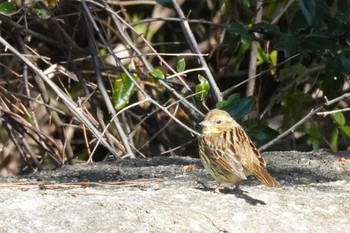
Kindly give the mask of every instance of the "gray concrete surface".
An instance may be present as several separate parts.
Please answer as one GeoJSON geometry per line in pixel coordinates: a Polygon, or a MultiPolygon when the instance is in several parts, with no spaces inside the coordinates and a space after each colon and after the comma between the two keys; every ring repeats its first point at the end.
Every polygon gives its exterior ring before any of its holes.
{"type": "Polygon", "coordinates": [[[255,178],[251,177],[241,186],[241,191],[236,191],[225,187],[220,195],[202,186],[198,181],[210,185],[215,184],[203,168],[197,159],[177,157],[168,158],[158,157],[151,159],[124,160],[119,162],[101,163],[86,165],[66,166],[55,171],[48,171],[22,176],[0,178],[0,232],[163,232],[350,232],[350,152],[344,152],[333,154],[326,151],[306,152],[276,152],[264,153],[271,173],[283,186],[280,190],[263,187],[255,178]]]}

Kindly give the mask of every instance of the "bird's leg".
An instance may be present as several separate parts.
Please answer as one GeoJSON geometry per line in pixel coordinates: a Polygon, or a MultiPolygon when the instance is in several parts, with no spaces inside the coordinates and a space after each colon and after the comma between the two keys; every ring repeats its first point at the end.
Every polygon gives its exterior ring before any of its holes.
{"type": "Polygon", "coordinates": [[[205,189],[210,189],[208,186],[201,181],[197,181],[197,185],[198,184],[202,185],[205,189]]]}
{"type": "Polygon", "coordinates": [[[238,195],[242,195],[243,196],[247,194],[244,194],[249,192],[244,191],[241,189],[240,188],[240,184],[243,182],[238,182],[234,184],[234,187],[232,191],[236,194],[238,195]]]}
{"type": "Polygon", "coordinates": [[[240,187],[241,182],[238,182],[234,184],[234,186],[233,190],[240,190],[239,185],[240,187]]]}
{"type": "Polygon", "coordinates": [[[215,189],[215,190],[219,188],[219,186],[217,185],[209,185],[205,184],[201,181],[198,181],[196,182],[204,187],[204,189],[209,190],[210,190],[210,191],[215,189]]]}
{"type": "Polygon", "coordinates": [[[216,185],[209,186],[200,181],[197,181],[197,183],[202,185],[205,189],[212,190],[216,193],[220,193],[220,189],[222,184],[224,183],[222,182],[221,182],[216,185]]]}
{"type": "Polygon", "coordinates": [[[221,182],[215,187],[214,192],[216,193],[220,193],[220,187],[222,184],[222,182],[221,182]]]}

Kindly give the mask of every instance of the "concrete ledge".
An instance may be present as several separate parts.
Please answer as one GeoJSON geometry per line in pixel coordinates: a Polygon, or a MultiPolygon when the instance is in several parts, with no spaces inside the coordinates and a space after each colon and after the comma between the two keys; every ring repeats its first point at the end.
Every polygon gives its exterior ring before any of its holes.
{"type": "Polygon", "coordinates": [[[210,185],[214,183],[197,159],[177,157],[170,158],[160,157],[149,159],[125,160],[119,162],[69,166],[53,171],[48,171],[22,176],[0,178],[0,232],[163,232],[347,232],[350,228],[350,153],[344,152],[333,154],[326,151],[306,152],[274,152],[264,153],[271,173],[283,186],[280,190],[263,187],[253,176],[241,186],[242,191],[234,191],[226,187],[220,195],[206,189],[197,182],[200,181],[210,185]]]}

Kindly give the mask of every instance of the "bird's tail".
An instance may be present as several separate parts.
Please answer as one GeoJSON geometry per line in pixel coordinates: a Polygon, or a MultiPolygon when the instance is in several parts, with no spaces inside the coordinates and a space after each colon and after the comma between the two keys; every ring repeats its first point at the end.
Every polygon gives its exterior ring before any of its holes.
{"type": "Polygon", "coordinates": [[[268,172],[266,169],[256,164],[252,170],[253,175],[263,184],[268,187],[271,187],[280,188],[281,186],[268,172]]]}

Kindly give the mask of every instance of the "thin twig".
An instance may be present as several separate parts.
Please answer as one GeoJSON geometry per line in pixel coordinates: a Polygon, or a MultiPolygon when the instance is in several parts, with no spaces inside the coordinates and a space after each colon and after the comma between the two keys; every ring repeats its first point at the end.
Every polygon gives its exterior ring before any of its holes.
{"type": "Polygon", "coordinates": [[[330,114],[337,114],[335,113],[350,111],[350,108],[347,108],[343,109],[339,109],[331,111],[318,112],[317,115],[322,115],[324,117],[330,114]]]}
{"type": "MultiPolygon", "coordinates": [[[[155,135],[152,135],[150,139],[138,148],[138,150],[140,150],[146,146],[155,138],[165,130],[172,121],[172,118],[169,118],[167,122],[159,129],[158,129],[157,133],[153,134],[155,135]]],[[[178,105],[179,107],[178,103],[175,107],[175,109],[173,115],[175,116],[178,110],[178,105]]]]}
{"type": "MultiPolygon", "coordinates": [[[[256,75],[257,63],[257,54],[259,43],[258,41],[252,41],[250,51],[250,59],[249,66],[248,77],[253,77],[256,75]]],[[[262,18],[263,4],[263,0],[258,0],[256,3],[256,8],[257,12],[256,16],[255,23],[257,23],[261,22],[262,18]]],[[[249,79],[247,83],[246,97],[247,96],[252,96],[254,95],[255,87],[255,79],[249,79]]]]}
{"type": "MultiPolygon", "coordinates": [[[[181,22],[181,19],[177,18],[169,17],[165,17],[159,18],[152,18],[142,19],[142,20],[130,23],[131,26],[133,26],[141,24],[149,23],[157,21],[162,21],[177,22],[181,22]]],[[[214,26],[223,28],[227,27],[227,24],[218,23],[214,23],[214,22],[201,19],[188,19],[188,22],[191,23],[206,24],[214,26]]]]}
{"type": "MultiPolygon", "coordinates": [[[[124,111],[126,111],[126,110],[136,106],[140,104],[148,101],[150,99],[146,98],[142,100],[138,102],[137,102],[125,107],[122,111],[120,111],[114,115],[110,121],[103,130],[102,135],[104,135],[107,131],[110,125],[114,120],[114,118],[117,118],[119,114],[120,114],[124,111]]],[[[92,152],[87,162],[88,163],[92,162],[92,156],[97,149],[97,147],[96,145],[92,152]]],[[[98,143],[97,144],[98,146],[98,143]]]]}
{"type": "Polygon", "coordinates": [[[273,107],[274,103],[280,99],[283,94],[284,93],[290,89],[295,85],[300,84],[304,78],[311,74],[315,72],[319,72],[323,70],[324,70],[325,66],[324,65],[320,65],[322,66],[319,66],[308,69],[294,79],[293,80],[293,81],[289,83],[284,87],[282,89],[280,92],[273,96],[263,112],[261,113],[260,118],[261,120],[267,112],[273,107]]]}
{"type": "Polygon", "coordinates": [[[86,125],[95,137],[100,138],[101,138],[101,142],[113,155],[117,155],[116,154],[114,150],[107,142],[102,136],[99,130],[95,128],[89,120],[80,110],[73,101],[66,96],[58,86],[39,69],[35,65],[19,52],[10,44],[2,37],[0,35],[0,43],[2,44],[9,50],[13,53],[21,60],[26,64],[42,79],[46,82],[57,95],[65,103],[67,107],[74,115],[76,117],[84,124],[86,125]]]}
{"type": "MultiPolygon", "coordinates": [[[[178,15],[181,20],[181,24],[183,31],[185,35],[190,48],[193,53],[199,54],[200,52],[199,47],[198,49],[198,44],[190,28],[188,21],[179,5],[176,0],[172,0],[173,4],[178,15]]],[[[222,101],[222,94],[213,76],[210,71],[207,63],[203,56],[198,56],[197,58],[203,67],[206,75],[207,80],[209,81],[212,93],[215,101],[217,102],[222,101]]]]}
{"type": "Polygon", "coordinates": [[[333,104],[343,99],[350,97],[350,93],[345,93],[345,94],[329,101],[326,98],[326,102],[322,104],[314,109],[313,109],[304,117],[291,127],[287,130],[274,139],[264,145],[259,148],[259,150],[264,150],[270,146],[274,144],[286,136],[291,132],[296,131],[294,130],[318,112],[325,106],[328,106],[333,104]]]}
{"type": "MultiPolygon", "coordinates": [[[[183,123],[178,119],[172,115],[169,111],[156,101],[150,97],[134,78],[131,74],[129,70],[122,64],[120,60],[114,53],[109,46],[107,49],[112,56],[125,74],[128,76],[135,86],[145,97],[145,98],[149,98],[150,102],[157,106],[159,108],[172,118],[173,118],[175,122],[176,122],[184,128],[195,135],[198,135],[198,132],[195,131],[183,123]]],[[[159,79],[159,82],[168,90],[177,97],[182,100],[180,103],[185,103],[191,106],[186,108],[187,110],[192,109],[198,113],[204,114],[200,112],[200,111],[191,104],[188,102],[179,94],[172,88],[168,85],[161,79],[159,79]]],[[[126,22],[111,10],[108,5],[104,6],[99,4],[95,2],[92,2],[95,4],[102,7],[112,13],[113,18],[115,18],[116,24],[121,31],[123,31],[119,21],[124,22],[125,25],[129,26],[126,22]]],[[[151,66],[143,56],[141,56],[141,58],[144,63],[147,67],[148,69],[152,70],[151,66]]],[[[128,44],[139,54],[142,54],[135,46],[133,43],[128,44]]],[[[130,40],[129,36],[122,34],[124,35],[124,39],[130,40]]],[[[148,43],[147,41],[144,42],[148,43]]]]}
{"type": "Polygon", "coordinates": [[[143,185],[146,183],[151,182],[163,182],[165,178],[151,178],[147,179],[141,179],[129,180],[121,181],[99,182],[77,182],[67,183],[47,184],[43,181],[37,182],[24,182],[6,183],[0,184],[0,188],[17,188],[22,189],[26,188],[27,189],[31,188],[50,189],[74,188],[79,187],[83,187],[81,188],[100,186],[98,187],[113,186],[120,186],[127,187],[143,185]]]}
{"type": "Polygon", "coordinates": [[[287,10],[295,1],[296,0],[294,0],[285,1],[288,3],[286,5],[280,12],[273,20],[271,23],[272,24],[276,24],[279,20],[281,17],[287,10]]]}
{"type": "Polygon", "coordinates": [[[266,73],[277,68],[287,62],[296,57],[300,55],[300,53],[298,53],[287,59],[279,63],[274,66],[270,67],[270,68],[263,71],[254,76],[251,77],[229,88],[224,91],[223,92],[223,96],[226,96],[236,89],[240,86],[244,84],[250,80],[250,79],[254,79],[261,76],[266,73]]]}
{"type": "MultiPolygon", "coordinates": [[[[153,68],[152,65],[147,61],[145,57],[141,52],[135,45],[131,40],[129,36],[125,31],[125,27],[130,28],[133,32],[137,33],[133,27],[132,27],[122,18],[107,5],[103,5],[95,1],[87,0],[86,1],[96,5],[109,12],[115,23],[121,35],[123,40],[127,43],[140,58],[148,70],[152,72],[153,68]]],[[[189,102],[178,93],[161,79],[159,81],[161,85],[165,87],[175,99],[181,100],[180,104],[186,112],[188,114],[194,118],[194,119],[198,120],[204,116],[202,112],[197,109],[193,104],[189,102]]],[[[132,81],[135,85],[140,91],[143,95],[147,96],[147,93],[138,85],[134,79],[134,77],[130,75],[130,71],[127,70],[121,62],[116,62],[120,66],[122,70],[132,81]]],[[[153,52],[158,53],[142,35],[138,35],[142,40],[153,52]]],[[[163,59],[161,56],[157,56],[163,64],[164,64],[174,73],[176,73],[163,59]]],[[[113,58],[119,60],[113,52],[109,51],[109,52],[113,58]]],[[[154,101],[156,106],[161,106],[157,102],[152,99],[150,100],[154,101]]],[[[171,115],[169,112],[165,112],[166,114],[171,115]]],[[[177,77],[181,80],[181,76],[177,77]]],[[[175,120],[178,124],[180,122],[175,120]]]]}
{"type": "Polygon", "coordinates": [[[194,138],[196,139],[193,139],[178,146],[163,152],[161,152],[161,156],[162,155],[173,152],[174,151],[180,149],[189,144],[193,143],[193,142],[198,140],[198,138],[194,138]]]}
{"type": "Polygon", "coordinates": [[[149,1],[151,0],[145,1],[146,0],[142,1],[138,0],[132,1],[134,0],[122,1],[108,0],[106,1],[108,4],[115,5],[123,6],[138,5],[154,5],[158,4],[154,1],[149,1]]]}
{"type": "MultiPolygon", "coordinates": [[[[101,41],[102,41],[108,50],[112,51],[109,45],[103,36],[99,28],[94,20],[88,7],[85,0],[81,0],[82,4],[88,21],[87,26],[89,35],[89,44],[90,50],[93,56],[92,57],[93,63],[95,67],[96,72],[96,76],[98,87],[103,97],[105,103],[109,112],[112,116],[116,115],[116,111],[113,105],[107,92],[101,77],[99,62],[96,49],[96,42],[94,38],[94,34],[91,27],[92,26],[95,32],[97,32],[101,41]],[[88,22],[92,24],[90,25],[88,22]]],[[[124,146],[127,153],[131,158],[136,158],[131,148],[127,137],[118,119],[119,118],[114,118],[114,124],[116,128],[120,138],[122,141],[124,146]]]]}

